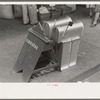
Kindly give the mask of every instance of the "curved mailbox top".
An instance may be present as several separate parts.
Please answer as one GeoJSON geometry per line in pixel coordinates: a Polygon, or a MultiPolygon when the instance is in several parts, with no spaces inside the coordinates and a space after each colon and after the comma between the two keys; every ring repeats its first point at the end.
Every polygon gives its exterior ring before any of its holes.
{"type": "Polygon", "coordinates": [[[68,16],[64,16],[66,17],[62,17],[54,20],[46,21],[44,21],[43,26],[44,31],[47,37],[50,38],[51,38],[53,29],[58,26],[65,25],[66,25],[71,21],[73,20],[69,17],[68,16]]]}
{"type": "Polygon", "coordinates": [[[72,26],[65,25],[56,27],[53,32],[52,37],[53,40],[58,43],[63,42],[67,42],[72,41],[78,39],[82,36],[84,27],[83,23],[80,21],[75,22],[72,26]]]}

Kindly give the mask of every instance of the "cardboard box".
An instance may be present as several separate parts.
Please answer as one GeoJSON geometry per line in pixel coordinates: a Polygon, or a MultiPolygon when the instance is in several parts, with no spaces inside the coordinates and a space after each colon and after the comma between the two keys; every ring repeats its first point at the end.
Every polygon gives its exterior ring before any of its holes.
{"type": "Polygon", "coordinates": [[[50,13],[46,13],[42,14],[38,12],[38,17],[39,21],[43,21],[51,19],[50,18],[50,13]]]}
{"type": "Polygon", "coordinates": [[[57,9],[55,8],[54,10],[50,10],[50,18],[53,19],[59,18],[61,15],[61,9],[57,9]]]}
{"type": "Polygon", "coordinates": [[[53,29],[54,31],[55,27],[68,24],[71,20],[72,22],[72,19],[68,16],[64,16],[66,17],[61,17],[57,19],[48,21],[44,21],[43,26],[44,31],[47,37],[51,38],[52,34],[54,34],[53,29]]]}
{"type": "Polygon", "coordinates": [[[63,16],[69,14],[71,11],[72,13],[72,8],[65,5],[58,5],[54,6],[58,9],[61,9],[61,16],[63,16]]]}

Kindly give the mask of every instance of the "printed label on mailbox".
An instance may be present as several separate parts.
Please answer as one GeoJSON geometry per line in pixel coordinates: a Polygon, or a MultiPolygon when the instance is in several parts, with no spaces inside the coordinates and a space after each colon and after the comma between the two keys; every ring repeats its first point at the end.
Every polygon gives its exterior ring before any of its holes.
{"type": "Polygon", "coordinates": [[[33,48],[37,50],[38,48],[38,46],[34,43],[28,39],[26,39],[26,42],[32,46],[33,48]]]}

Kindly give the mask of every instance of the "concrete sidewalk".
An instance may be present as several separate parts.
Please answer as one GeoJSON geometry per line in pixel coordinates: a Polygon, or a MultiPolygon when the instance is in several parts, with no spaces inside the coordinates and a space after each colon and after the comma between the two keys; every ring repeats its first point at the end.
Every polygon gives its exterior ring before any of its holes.
{"type": "Polygon", "coordinates": [[[85,82],[100,82],[100,71],[98,72],[97,72],[90,76],[84,80],[82,81],[85,82]]]}
{"type": "MultiPolygon", "coordinates": [[[[83,34],[82,40],[92,45],[96,48],[100,48],[100,20],[98,21],[98,25],[96,27],[92,27],[92,29],[90,26],[92,22],[93,19],[87,19],[87,17],[89,14],[89,13],[88,9],[84,8],[81,9],[77,8],[77,12],[74,13],[74,16],[72,15],[73,20],[77,20],[77,17],[75,16],[79,15],[79,18],[83,23],[85,27],[84,32],[84,36],[83,34]]],[[[99,67],[99,65],[95,67],[96,68],[92,70],[92,69],[87,73],[90,75],[86,75],[89,77],[86,77],[87,78],[82,81],[86,82],[84,81],[89,82],[100,82],[100,78],[98,77],[100,77],[100,73],[99,69],[97,71],[97,67],[98,69],[99,67]]],[[[83,75],[85,78],[85,74],[83,75]]],[[[96,59],[99,59],[100,60],[99,58],[96,59]]]]}
{"type": "MultiPolygon", "coordinates": [[[[96,27],[92,27],[91,29],[90,24],[92,23],[92,19],[88,19],[86,18],[88,15],[88,10],[87,9],[83,8],[82,14],[81,12],[80,15],[77,11],[74,16],[78,15],[77,14],[77,12],[80,16],[80,19],[84,24],[85,25],[84,34],[82,38],[82,40],[90,44],[92,44],[96,49],[96,47],[100,48],[100,21],[99,19],[98,24],[96,27]],[[85,11],[87,10],[87,12],[85,11]]],[[[100,75],[100,72],[98,68],[98,71],[92,75],[91,75],[84,80],[82,81],[91,82],[100,82],[100,77],[99,79],[100,75]]],[[[80,11],[79,12],[81,11],[78,9],[76,9],[80,11]]],[[[74,18],[76,17],[72,17],[74,18]]],[[[92,71],[91,72],[92,74],[92,71]]]]}

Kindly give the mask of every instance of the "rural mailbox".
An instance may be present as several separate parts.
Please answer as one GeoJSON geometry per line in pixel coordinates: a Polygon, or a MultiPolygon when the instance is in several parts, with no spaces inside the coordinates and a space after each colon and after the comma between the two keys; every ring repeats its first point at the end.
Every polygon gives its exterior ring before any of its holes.
{"type": "MultiPolygon", "coordinates": [[[[29,82],[32,75],[33,74],[38,72],[42,70],[44,70],[50,68],[54,68],[61,71],[66,69],[70,67],[71,66],[75,65],[77,61],[78,50],[79,50],[80,39],[82,35],[84,26],[83,27],[83,23],[79,21],[74,23],[70,20],[72,19],[68,17],[67,18],[68,21],[66,21],[67,23],[62,24],[64,21],[61,22],[61,20],[60,20],[60,24],[53,28],[52,31],[49,32],[49,29],[48,32],[46,28],[46,31],[44,27],[44,29],[42,28],[46,25],[41,26],[41,24],[38,24],[38,25],[34,27],[29,29],[29,33],[26,39],[20,54],[17,60],[16,64],[14,68],[15,71],[18,72],[22,70],[23,70],[23,79],[25,82],[29,82]],[[46,33],[47,32],[49,33],[46,33]]],[[[64,19],[62,19],[62,20],[66,20],[64,19]]]]}

